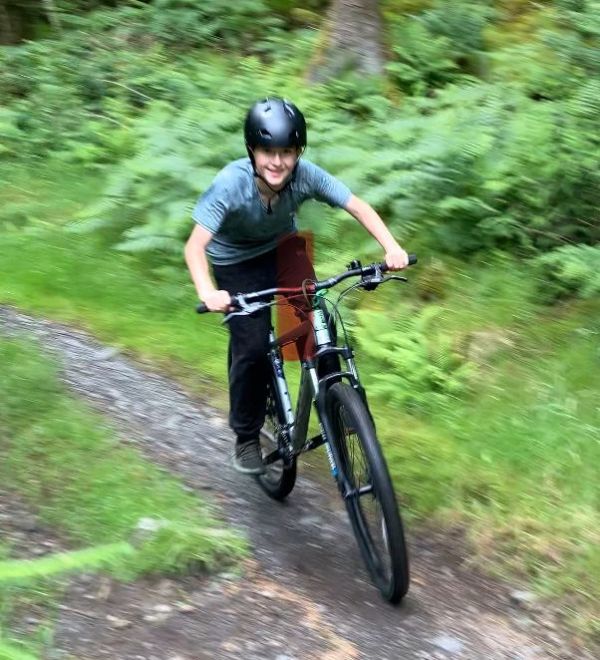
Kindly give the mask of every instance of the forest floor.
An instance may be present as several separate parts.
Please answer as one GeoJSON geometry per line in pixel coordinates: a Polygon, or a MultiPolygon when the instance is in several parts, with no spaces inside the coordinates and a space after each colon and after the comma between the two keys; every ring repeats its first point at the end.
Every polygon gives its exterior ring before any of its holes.
{"type": "MultiPolygon", "coordinates": [[[[295,490],[284,505],[268,499],[251,479],[238,476],[229,463],[232,439],[222,412],[184,391],[181,385],[71,327],[31,317],[9,308],[0,307],[0,333],[34,338],[61,363],[61,377],[70,389],[100,412],[124,443],[133,444],[159,466],[179,476],[188,487],[211,497],[221,517],[249,538],[253,556],[243,564],[243,572],[172,579],[145,579],[126,584],[102,575],[80,574],[66,579],[56,609],[52,658],[147,660],[259,659],[266,660],[436,659],[487,660],[585,660],[597,657],[598,649],[590,649],[564,626],[560,605],[538,600],[525,586],[507,583],[480,574],[471,562],[460,530],[448,535],[425,527],[409,530],[412,588],[401,606],[393,608],[382,600],[366,576],[341,502],[333,484],[316,477],[317,466],[305,462],[295,490]]],[[[69,542],[43,524],[16,493],[0,488],[0,533],[16,556],[37,557],[69,547],[69,542]]],[[[37,627],[55,605],[39,604],[15,614],[12,631],[25,634],[37,627]]]]}

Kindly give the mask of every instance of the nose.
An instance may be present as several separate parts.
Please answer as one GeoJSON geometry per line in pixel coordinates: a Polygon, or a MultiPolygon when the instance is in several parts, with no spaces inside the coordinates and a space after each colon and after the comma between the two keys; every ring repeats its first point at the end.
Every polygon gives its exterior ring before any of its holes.
{"type": "Polygon", "coordinates": [[[279,165],[281,162],[281,154],[277,151],[272,154],[272,162],[277,165],[279,165]]]}

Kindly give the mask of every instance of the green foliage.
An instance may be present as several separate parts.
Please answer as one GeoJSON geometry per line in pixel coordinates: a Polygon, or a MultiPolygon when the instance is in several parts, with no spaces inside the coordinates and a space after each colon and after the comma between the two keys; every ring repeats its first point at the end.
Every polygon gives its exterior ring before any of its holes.
{"type": "Polygon", "coordinates": [[[13,643],[6,643],[0,635],[0,660],[37,660],[36,655],[26,651],[21,645],[18,646],[13,643]]]}
{"type": "Polygon", "coordinates": [[[465,74],[476,73],[480,70],[479,58],[485,48],[483,32],[494,13],[486,3],[473,3],[462,0],[452,0],[452,2],[436,2],[433,7],[419,14],[399,17],[392,21],[391,38],[395,57],[388,66],[388,70],[401,89],[411,94],[423,94],[450,82],[469,81],[465,74]]]}
{"type": "Polygon", "coordinates": [[[394,49],[395,57],[394,61],[387,65],[387,70],[401,89],[413,94],[424,94],[428,89],[438,87],[454,80],[460,79],[460,69],[450,53],[450,40],[440,35],[434,36],[429,33],[425,25],[416,19],[412,19],[402,23],[394,30],[394,49]]]}
{"type": "Polygon", "coordinates": [[[66,23],[71,27],[91,26],[100,31],[114,31],[121,39],[147,47],[153,43],[159,43],[179,51],[208,46],[237,50],[245,53],[254,52],[266,33],[274,33],[282,27],[281,21],[274,16],[265,0],[241,0],[232,4],[223,0],[213,0],[209,2],[199,2],[195,0],[153,0],[147,3],[135,3],[114,9],[97,12],[90,18],[72,14],[66,23]]]}
{"type": "Polygon", "coordinates": [[[87,220],[74,226],[76,231],[93,231],[120,238],[117,248],[129,252],[167,252],[180,257],[183,239],[190,233],[191,206],[200,189],[205,189],[219,169],[232,159],[240,155],[239,119],[230,118],[226,101],[205,99],[200,107],[190,107],[173,120],[169,105],[158,103],[153,105],[143,120],[136,124],[138,151],[134,157],[121,163],[119,168],[113,170],[102,200],[86,212],[87,220]]]}
{"type": "MultiPolygon", "coordinates": [[[[326,166],[374,205],[403,241],[426,236],[426,244],[460,256],[495,247],[532,255],[570,242],[592,244],[600,238],[595,212],[599,205],[600,148],[596,139],[600,91],[593,58],[596,2],[562,8],[528,44],[514,47],[530,49],[520,61],[511,47],[492,55],[493,68],[480,69],[488,47],[485,36],[496,16],[489,4],[434,3],[413,16],[400,16],[393,25],[408,32],[396,45],[407,52],[389,66],[404,68],[411,93],[428,92],[405,100],[399,110],[385,95],[385,83],[377,78],[367,82],[350,76],[308,91],[298,80],[315,41],[302,32],[292,41],[265,27],[259,52],[277,54],[270,68],[255,57],[240,58],[234,66],[206,50],[173,49],[149,28],[159,5],[136,5],[70,18],[79,31],[69,31],[61,40],[37,42],[1,51],[0,89],[9,101],[0,107],[1,157],[27,156],[32,159],[50,153],[60,161],[102,171],[110,168],[105,195],[80,224],[123,251],[180,258],[182,243],[189,231],[191,206],[219,168],[229,160],[244,155],[240,129],[245,108],[260,93],[283,93],[300,102],[309,119],[309,157],[326,166]]],[[[243,48],[234,39],[249,16],[264,10],[253,2],[241,4],[226,21],[220,5],[161,4],[157,24],[190,12],[200,12],[202,27],[210,26],[221,47],[243,48]]],[[[301,216],[308,226],[319,230],[325,249],[336,237],[344,216],[307,208],[301,216]]],[[[28,222],[21,210],[6,208],[5,223],[21,227],[28,222]]],[[[357,233],[348,231],[349,240],[358,241],[357,233]]],[[[177,30],[164,27],[166,38],[177,30]]]]}
{"type": "Polygon", "coordinates": [[[600,73],[600,61],[598,43],[600,35],[600,4],[596,2],[571,2],[567,0],[552,3],[554,7],[542,13],[536,30],[530,31],[527,40],[508,45],[492,54],[495,64],[494,77],[515,81],[530,97],[542,100],[555,100],[564,99],[575,93],[580,86],[593,79],[597,80],[600,73]]]}
{"type": "Polygon", "coordinates": [[[426,412],[448,404],[465,390],[472,368],[453,346],[452,336],[436,331],[436,322],[441,310],[432,305],[418,312],[406,308],[392,319],[376,311],[362,310],[357,312],[358,337],[359,352],[364,358],[379,367],[373,372],[369,391],[393,405],[398,405],[414,412],[426,412]]]}
{"type": "Polygon", "coordinates": [[[572,245],[556,249],[536,259],[536,263],[539,265],[543,279],[540,283],[540,289],[543,296],[551,301],[560,297],[577,295],[583,298],[591,298],[600,295],[600,246],[572,245]]]}

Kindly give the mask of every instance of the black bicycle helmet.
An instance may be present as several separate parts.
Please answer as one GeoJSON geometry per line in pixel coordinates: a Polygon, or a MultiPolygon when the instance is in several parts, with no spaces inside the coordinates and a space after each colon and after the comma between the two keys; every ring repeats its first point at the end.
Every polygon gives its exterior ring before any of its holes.
{"type": "Polygon", "coordinates": [[[258,146],[268,148],[286,148],[293,147],[303,150],[307,143],[307,135],[305,118],[300,110],[292,103],[284,99],[274,97],[261,100],[254,103],[247,113],[244,129],[245,141],[249,156],[254,164],[252,151],[258,146]]]}

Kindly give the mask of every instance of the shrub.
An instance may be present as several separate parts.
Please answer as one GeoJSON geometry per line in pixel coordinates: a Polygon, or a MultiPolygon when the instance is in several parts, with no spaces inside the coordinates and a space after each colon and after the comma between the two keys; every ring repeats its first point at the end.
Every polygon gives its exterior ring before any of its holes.
{"type": "Polygon", "coordinates": [[[600,247],[585,245],[568,245],[554,250],[535,259],[541,274],[540,289],[544,296],[551,300],[561,297],[577,295],[583,298],[590,298],[600,295],[600,247]]]}

